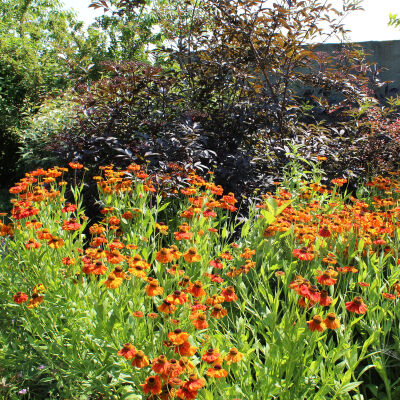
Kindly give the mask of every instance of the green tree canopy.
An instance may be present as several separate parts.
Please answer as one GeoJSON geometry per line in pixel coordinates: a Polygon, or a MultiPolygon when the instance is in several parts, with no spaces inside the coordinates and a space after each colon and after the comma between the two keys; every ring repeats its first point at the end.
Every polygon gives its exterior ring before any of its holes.
{"type": "Polygon", "coordinates": [[[82,24],[77,21],[73,12],[62,10],[62,4],[57,0],[3,0],[0,4],[0,143],[2,144],[0,152],[0,179],[4,181],[9,179],[13,176],[18,144],[16,138],[12,133],[13,128],[19,126],[23,115],[30,109],[38,105],[44,96],[68,86],[68,64],[60,62],[59,53],[63,52],[76,53],[78,48],[77,40],[82,34],[82,24]]]}

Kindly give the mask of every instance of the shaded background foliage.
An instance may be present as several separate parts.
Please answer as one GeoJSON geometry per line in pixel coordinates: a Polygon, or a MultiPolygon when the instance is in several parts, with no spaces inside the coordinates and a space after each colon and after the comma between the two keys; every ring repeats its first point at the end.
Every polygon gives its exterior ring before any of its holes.
{"type": "MultiPolygon", "coordinates": [[[[339,12],[323,1],[251,1],[145,1],[95,0],[90,7],[104,9],[104,14],[85,32],[70,14],[59,11],[52,39],[46,46],[52,51],[49,66],[38,61],[35,68],[54,80],[43,79],[35,98],[29,88],[12,102],[15,112],[7,111],[14,122],[7,124],[7,133],[14,126],[13,146],[20,146],[20,172],[29,169],[40,160],[62,163],[74,159],[81,160],[90,170],[105,162],[124,166],[133,161],[147,164],[150,171],[167,170],[169,162],[180,162],[188,168],[195,166],[204,171],[213,168],[216,181],[237,194],[250,195],[257,187],[267,191],[280,176],[290,157],[291,145],[299,146],[300,155],[306,159],[316,159],[317,154],[326,157],[327,179],[341,175],[355,178],[397,167],[399,151],[396,133],[397,103],[382,105],[375,102],[372,89],[378,85],[376,70],[368,64],[361,49],[349,44],[339,53],[329,56],[318,51],[317,40],[345,34],[341,18],[358,7],[355,1],[339,12]],[[65,93],[61,97],[56,96],[57,89],[65,93]]],[[[34,29],[47,31],[52,11],[59,3],[21,2],[14,5],[16,12],[11,20],[17,20],[22,12],[41,14],[34,29]]],[[[19,38],[10,31],[11,23],[3,22],[11,38],[19,38]]],[[[7,90],[24,90],[8,81],[7,90]]],[[[33,74],[29,74],[29,85],[34,85],[33,74]]]]}

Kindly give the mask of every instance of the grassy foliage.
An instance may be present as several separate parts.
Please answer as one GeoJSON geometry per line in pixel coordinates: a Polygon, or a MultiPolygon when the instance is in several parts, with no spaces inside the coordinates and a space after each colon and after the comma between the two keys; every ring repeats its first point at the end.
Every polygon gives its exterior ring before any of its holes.
{"type": "Polygon", "coordinates": [[[314,181],[306,182],[302,174],[290,174],[278,187],[276,194],[265,194],[261,202],[253,202],[247,219],[239,220],[234,216],[238,206],[233,195],[224,193],[222,188],[194,174],[189,175],[186,188],[175,199],[157,192],[146,173],[134,164],[122,171],[106,166],[96,178],[102,210],[98,221],[88,221],[82,206],[85,174],[81,164],[71,163],[72,172],[60,167],[30,173],[10,190],[15,196],[13,209],[2,225],[1,298],[0,317],[7,330],[2,330],[0,338],[1,392],[3,398],[145,399],[188,398],[209,399],[365,399],[374,396],[395,400],[399,394],[397,374],[399,314],[396,307],[400,290],[398,264],[398,193],[400,184],[395,173],[391,178],[378,177],[366,186],[359,187],[354,197],[346,193],[346,180],[336,179],[329,190],[321,184],[318,164],[314,166],[314,181]],[[73,185],[65,185],[66,174],[72,174],[73,185]]]}

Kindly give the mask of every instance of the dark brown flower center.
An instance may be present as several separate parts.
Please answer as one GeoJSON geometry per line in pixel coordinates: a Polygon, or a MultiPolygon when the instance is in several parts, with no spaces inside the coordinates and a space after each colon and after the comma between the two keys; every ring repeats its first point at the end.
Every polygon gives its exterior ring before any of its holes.
{"type": "Polygon", "coordinates": [[[322,322],[322,317],[318,315],[313,317],[313,322],[316,324],[321,324],[322,322]]]}

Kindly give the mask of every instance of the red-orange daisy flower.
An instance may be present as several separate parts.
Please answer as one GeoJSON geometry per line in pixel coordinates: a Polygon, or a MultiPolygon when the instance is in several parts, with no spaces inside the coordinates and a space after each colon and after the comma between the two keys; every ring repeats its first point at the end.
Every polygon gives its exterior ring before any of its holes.
{"type": "Polygon", "coordinates": [[[332,278],[332,274],[331,271],[327,270],[326,270],[322,272],[322,274],[316,277],[317,280],[320,284],[328,286],[336,284],[337,280],[332,278]]]}
{"type": "Polygon", "coordinates": [[[213,348],[209,348],[204,355],[203,355],[201,359],[206,362],[210,364],[211,364],[220,359],[221,358],[221,354],[213,348]]]}
{"type": "Polygon", "coordinates": [[[308,326],[311,331],[316,331],[323,332],[325,329],[325,324],[321,316],[320,315],[316,315],[309,321],[307,321],[308,326]]]}
{"type": "Polygon", "coordinates": [[[326,317],[323,321],[327,328],[333,330],[338,329],[340,326],[340,322],[337,317],[335,313],[328,313],[326,317]]]}
{"type": "Polygon", "coordinates": [[[219,365],[215,365],[214,367],[208,369],[207,372],[207,376],[213,377],[216,378],[223,378],[227,376],[228,374],[228,372],[219,365]]]}
{"type": "Polygon", "coordinates": [[[25,293],[20,291],[13,295],[13,299],[15,303],[20,304],[26,302],[28,299],[28,295],[25,293]]]}
{"type": "Polygon", "coordinates": [[[366,313],[367,309],[367,305],[363,302],[363,299],[359,296],[355,296],[352,302],[346,302],[345,306],[347,310],[351,312],[355,312],[357,314],[362,314],[366,313]]]}
{"type": "Polygon", "coordinates": [[[161,379],[159,376],[149,376],[151,377],[147,377],[144,384],[141,384],[143,392],[146,394],[149,392],[153,395],[156,395],[161,393],[162,392],[162,388],[161,379]]]}
{"type": "Polygon", "coordinates": [[[134,357],[136,353],[136,349],[133,345],[129,343],[125,343],[123,346],[123,348],[117,352],[117,355],[122,356],[126,359],[128,360],[133,358],[134,357]]]}
{"type": "Polygon", "coordinates": [[[137,368],[144,368],[148,366],[149,364],[149,360],[147,356],[145,355],[143,351],[139,350],[135,355],[132,360],[132,361],[131,365],[137,368]]]}
{"type": "Polygon", "coordinates": [[[172,344],[176,345],[180,345],[187,341],[189,335],[187,332],[183,332],[181,329],[177,329],[167,335],[172,344]]]}
{"type": "Polygon", "coordinates": [[[306,247],[302,247],[302,248],[293,250],[293,256],[298,259],[302,261],[310,261],[314,258],[314,254],[309,251],[306,247]]]}

